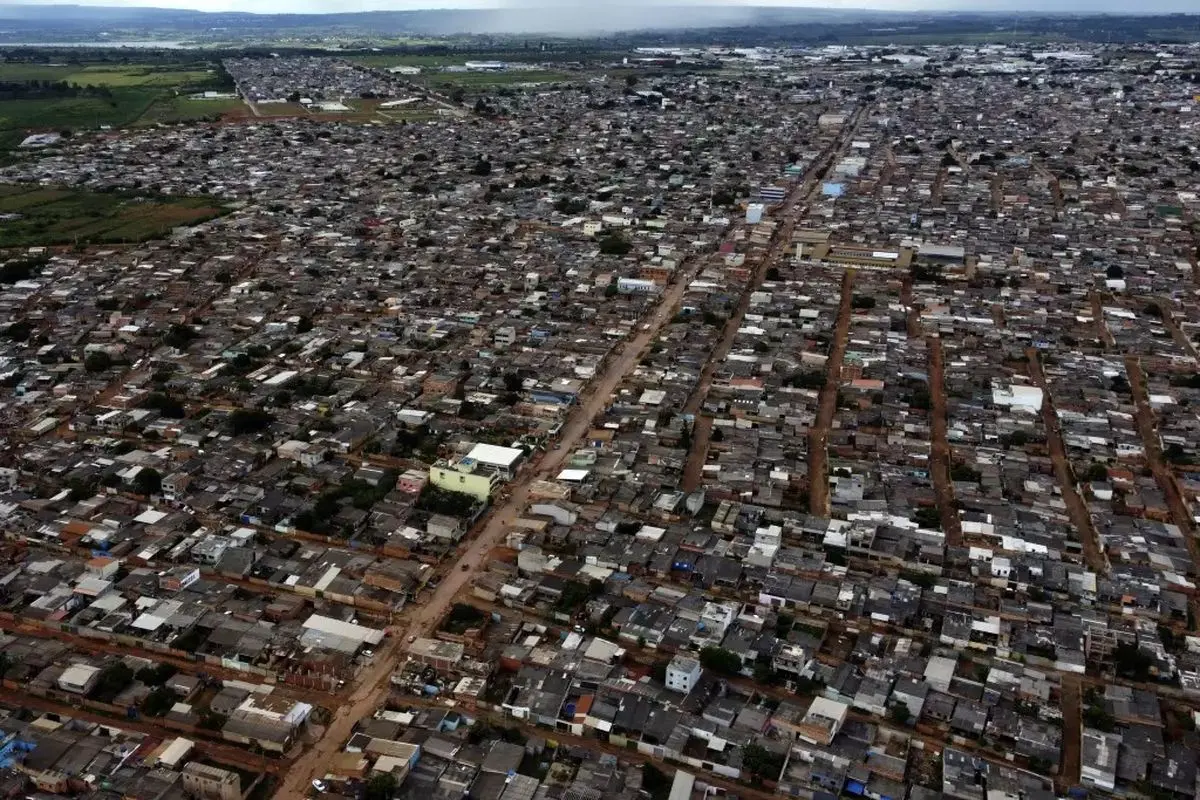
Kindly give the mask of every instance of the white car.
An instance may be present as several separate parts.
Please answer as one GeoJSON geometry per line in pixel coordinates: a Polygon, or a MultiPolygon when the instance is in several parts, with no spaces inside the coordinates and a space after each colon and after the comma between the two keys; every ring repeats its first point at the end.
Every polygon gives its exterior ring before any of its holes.
{"type": "Polygon", "coordinates": [[[374,654],[372,649],[366,649],[362,651],[362,655],[367,658],[371,658],[374,654]]]}
{"type": "Polygon", "coordinates": [[[314,789],[319,792],[322,793],[326,792],[327,788],[325,784],[321,780],[317,779],[313,779],[311,783],[313,788],[314,789]]]}

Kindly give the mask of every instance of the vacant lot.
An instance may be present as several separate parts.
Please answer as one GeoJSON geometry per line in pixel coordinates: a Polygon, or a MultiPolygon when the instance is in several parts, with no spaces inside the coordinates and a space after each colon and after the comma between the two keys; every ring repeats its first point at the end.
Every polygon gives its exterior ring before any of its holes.
{"type": "Polygon", "coordinates": [[[163,98],[154,102],[137,122],[141,124],[190,122],[195,121],[216,121],[228,115],[235,116],[247,116],[251,111],[240,99],[222,99],[202,100],[183,95],[174,97],[163,98]]]}
{"type": "Polygon", "coordinates": [[[586,74],[543,70],[518,70],[514,69],[500,72],[431,72],[411,77],[416,81],[439,86],[462,86],[466,88],[500,86],[524,83],[540,83],[578,80],[586,74]]]}
{"type": "Polygon", "coordinates": [[[214,85],[222,82],[222,76],[215,66],[204,63],[160,66],[152,65],[72,64],[52,65],[15,63],[2,63],[0,67],[0,81],[63,81],[81,86],[136,87],[174,87],[214,85]]]}
{"type": "Polygon", "coordinates": [[[41,245],[138,242],[164,235],[177,226],[197,223],[220,215],[224,211],[209,198],[151,198],[129,193],[96,193],[65,188],[24,185],[0,185],[0,247],[24,247],[41,245]]]}

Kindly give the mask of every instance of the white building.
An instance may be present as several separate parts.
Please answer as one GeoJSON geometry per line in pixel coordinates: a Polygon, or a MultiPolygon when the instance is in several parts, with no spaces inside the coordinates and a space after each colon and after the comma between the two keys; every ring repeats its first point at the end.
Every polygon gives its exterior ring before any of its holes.
{"type": "Polygon", "coordinates": [[[1043,401],[1043,391],[1039,387],[1019,385],[994,386],[992,392],[992,400],[995,405],[1030,412],[1040,412],[1043,401]]]}
{"type": "Polygon", "coordinates": [[[60,689],[77,694],[86,695],[93,689],[97,682],[101,672],[99,668],[84,664],[74,664],[63,671],[56,682],[60,689]]]}
{"type": "Polygon", "coordinates": [[[282,459],[294,461],[305,467],[311,468],[321,464],[325,457],[326,449],[316,444],[290,439],[277,447],[277,455],[282,459]]]}
{"type": "Polygon", "coordinates": [[[1082,732],[1081,783],[1111,793],[1115,786],[1118,757],[1122,737],[1118,734],[1104,732],[1086,727],[1082,732]]]}
{"type": "Polygon", "coordinates": [[[699,680],[702,674],[702,669],[698,660],[681,654],[676,654],[667,667],[665,679],[666,687],[670,690],[686,694],[690,693],[699,680]]]}
{"type": "Polygon", "coordinates": [[[511,480],[516,471],[517,464],[525,455],[524,451],[519,448],[505,447],[481,443],[475,445],[464,459],[489,469],[499,475],[506,480],[511,480]]]}
{"type": "Polygon", "coordinates": [[[617,280],[617,291],[623,294],[656,294],[661,290],[661,286],[655,282],[650,280],[621,277],[617,280]]]}

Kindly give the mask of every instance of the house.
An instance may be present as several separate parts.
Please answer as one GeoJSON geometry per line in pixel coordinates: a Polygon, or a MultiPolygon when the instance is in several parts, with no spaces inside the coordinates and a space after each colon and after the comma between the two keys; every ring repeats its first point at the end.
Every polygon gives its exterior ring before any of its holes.
{"type": "Polygon", "coordinates": [[[201,763],[196,760],[186,763],[182,771],[182,787],[189,796],[206,800],[241,800],[241,781],[238,773],[201,763]]]}
{"type": "Polygon", "coordinates": [[[280,458],[293,461],[307,468],[313,468],[323,462],[327,453],[327,449],[317,444],[295,440],[289,440],[279,445],[276,449],[276,453],[280,458]]]}
{"type": "Polygon", "coordinates": [[[466,456],[469,461],[499,475],[505,480],[511,480],[515,474],[518,463],[525,457],[525,451],[519,448],[505,447],[481,443],[474,446],[466,456]]]}
{"type": "Polygon", "coordinates": [[[430,467],[428,475],[429,483],[440,489],[469,495],[482,502],[487,502],[501,481],[500,474],[494,471],[480,470],[478,464],[468,458],[453,460],[440,460],[430,467]]]}
{"type": "Polygon", "coordinates": [[[673,657],[666,670],[665,682],[668,689],[685,694],[689,694],[698,682],[702,674],[702,668],[698,660],[678,653],[673,657]]]}
{"type": "Polygon", "coordinates": [[[60,689],[76,694],[83,695],[90,693],[98,681],[102,670],[96,667],[84,664],[73,664],[63,671],[56,683],[60,689]]]}
{"type": "Polygon", "coordinates": [[[798,726],[799,738],[811,744],[830,745],[844,724],[849,712],[849,705],[845,703],[823,697],[816,697],[798,726]]]}
{"type": "Polygon", "coordinates": [[[1118,759],[1122,737],[1116,733],[1107,733],[1086,727],[1082,732],[1081,747],[1081,784],[1110,793],[1115,788],[1118,759]]]}
{"type": "Polygon", "coordinates": [[[416,469],[409,469],[400,475],[397,480],[396,489],[406,494],[419,495],[429,481],[429,474],[416,469]]]}

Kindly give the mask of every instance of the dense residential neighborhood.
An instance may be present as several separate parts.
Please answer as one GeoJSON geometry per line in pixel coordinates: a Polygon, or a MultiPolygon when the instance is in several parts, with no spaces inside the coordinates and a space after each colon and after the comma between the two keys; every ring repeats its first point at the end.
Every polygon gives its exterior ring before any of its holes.
{"type": "MultiPolygon", "coordinates": [[[[1196,504],[1200,493],[1200,197],[1200,62],[1194,46],[1014,45],[638,51],[574,79],[448,94],[410,84],[415,68],[361,67],[334,56],[230,59],[224,65],[255,114],[235,123],[169,125],[60,138],[0,167],[0,181],[126,197],[209,196],[220,212],[154,240],[9,248],[0,271],[0,795],[143,799],[338,796],[497,800],[743,797],[1037,800],[1066,796],[1185,798],[1200,795],[1200,602],[1196,504]],[[310,108],[351,98],[418,98],[429,118],[386,125],[322,117],[310,108]]],[[[480,61],[461,70],[495,76],[512,65],[480,61]]]]}

